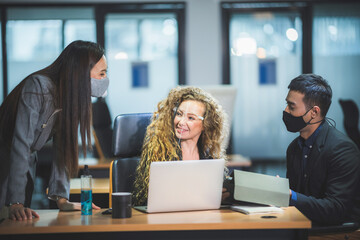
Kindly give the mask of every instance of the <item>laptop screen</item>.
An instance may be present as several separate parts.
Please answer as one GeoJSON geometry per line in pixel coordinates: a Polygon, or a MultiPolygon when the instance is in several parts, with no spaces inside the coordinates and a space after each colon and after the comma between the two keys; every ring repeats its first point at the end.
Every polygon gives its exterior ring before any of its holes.
{"type": "Polygon", "coordinates": [[[224,159],[214,159],[212,160],[193,160],[179,161],[157,162],[152,162],[150,168],[149,187],[147,212],[161,212],[184,211],[212,209],[217,209],[220,207],[224,174],[224,167],[225,163],[224,159]]]}

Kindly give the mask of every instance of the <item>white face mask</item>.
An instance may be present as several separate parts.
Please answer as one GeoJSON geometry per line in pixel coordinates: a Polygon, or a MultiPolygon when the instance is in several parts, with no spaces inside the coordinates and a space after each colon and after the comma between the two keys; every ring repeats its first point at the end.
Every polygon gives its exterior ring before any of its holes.
{"type": "Polygon", "coordinates": [[[108,85],[109,87],[109,81],[108,77],[104,77],[106,78],[99,79],[91,78],[91,96],[94,97],[103,97],[105,94],[106,96],[108,85]]]}

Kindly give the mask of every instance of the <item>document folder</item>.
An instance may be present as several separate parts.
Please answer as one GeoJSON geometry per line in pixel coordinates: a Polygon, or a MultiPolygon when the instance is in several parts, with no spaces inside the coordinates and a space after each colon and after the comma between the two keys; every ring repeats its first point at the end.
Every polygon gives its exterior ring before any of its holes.
{"type": "Polygon", "coordinates": [[[282,208],[271,206],[247,206],[239,205],[235,205],[230,207],[231,210],[243,213],[248,215],[251,214],[268,214],[283,213],[284,210],[282,208]]]}
{"type": "Polygon", "coordinates": [[[237,170],[234,170],[234,182],[235,186],[234,191],[234,199],[240,201],[262,204],[271,205],[279,207],[285,207],[289,206],[289,183],[288,179],[267,175],[237,170]]]}

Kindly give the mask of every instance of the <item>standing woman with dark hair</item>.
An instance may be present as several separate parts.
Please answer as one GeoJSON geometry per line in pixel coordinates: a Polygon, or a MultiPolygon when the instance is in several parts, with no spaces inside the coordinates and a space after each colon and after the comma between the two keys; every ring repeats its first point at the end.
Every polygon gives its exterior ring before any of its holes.
{"type": "Polygon", "coordinates": [[[5,215],[14,220],[24,220],[39,217],[37,213],[29,208],[34,187],[35,173],[37,159],[36,152],[40,150],[49,139],[53,137],[53,145],[55,154],[49,184],[48,198],[56,201],[60,210],[81,210],[81,204],[69,202],[70,177],[77,174],[78,166],[78,131],[80,126],[80,132],[83,151],[86,157],[86,145],[91,146],[90,135],[92,105],[90,96],[99,97],[105,93],[109,83],[107,76],[107,65],[103,48],[95,43],[84,41],[74,41],[66,47],[56,60],[52,64],[45,68],[29,75],[11,92],[0,107],[0,216],[5,215]]]}

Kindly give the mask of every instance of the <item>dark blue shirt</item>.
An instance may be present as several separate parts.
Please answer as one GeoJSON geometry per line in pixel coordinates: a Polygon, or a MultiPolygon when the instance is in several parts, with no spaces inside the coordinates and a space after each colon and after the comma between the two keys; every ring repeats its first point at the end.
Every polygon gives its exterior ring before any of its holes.
{"type": "MultiPolygon", "coordinates": [[[[302,165],[301,174],[302,176],[306,177],[305,169],[314,143],[322,127],[323,123],[320,124],[320,125],[308,139],[306,140],[300,136],[298,139],[298,143],[300,148],[302,151],[302,162],[301,167],[302,165]]],[[[297,199],[297,194],[295,191],[291,190],[292,194],[290,201],[290,205],[295,207],[297,199]]]]}

